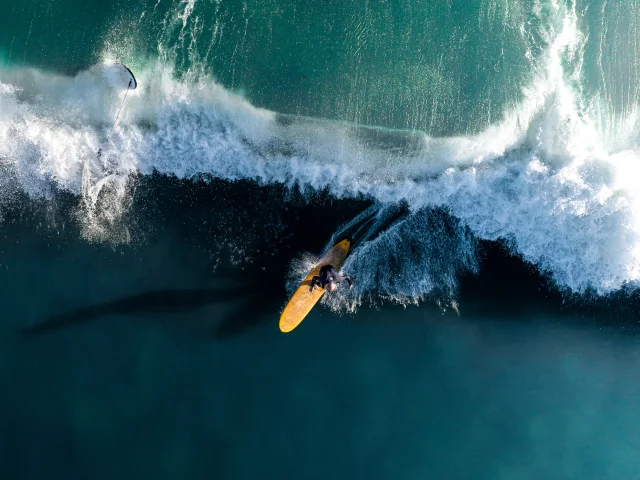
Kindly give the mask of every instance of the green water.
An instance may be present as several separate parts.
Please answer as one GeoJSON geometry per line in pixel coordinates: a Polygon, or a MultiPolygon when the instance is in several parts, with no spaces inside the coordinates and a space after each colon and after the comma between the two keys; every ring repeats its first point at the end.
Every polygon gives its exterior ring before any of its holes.
{"type": "MultiPolygon", "coordinates": [[[[292,2],[277,1],[157,0],[130,2],[109,0],[102,2],[32,0],[9,3],[0,22],[0,51],[6,63],[27,65],[69,73],[86,68],[110,56],[138,68],[159,57],[182,74],[188,71],[209,74],[228,89],[239,92],[255,105],[285,113],[342,120],[359,124],[421,130],[434,135],[474,133],[501,119],[505,111],[521,100],[522,88],[528,84],[540,67],[537,63],[547,46],[544,36],[561,29],[562,19],[552,18],[552,2],[488,0],[474,2],[401,0],[378,2],[356,1],[292,2]]],[[[581,31],[589,37],[580,74],[588,99],[600,95],[626,113],[638,94],[638,2],[585,1],[565,4],[576,11],[581,31]]]]}
{"type": "Polygon", "coordinates": [[[153,56],[164,56],[181,71],[205,71],[227,88],[241,93],[254,104],[282,112],[397,128],[423,130],[437,135],[475,131],[500,118],[503,108],[518,100],[520,87],[530,75],[529,61],[525,57],[527,42],[517,29],[527,16],[526,6],[504,2],[361,2],[199,1],[171,2],[164,0],[132,3],[109,1],[100,3],[35,1],[15,3],[0,22],[0,44],[8,62],[64,71],[80,70],[100,61],[106,51],[116,53],[121,60],[138,67],[153,56]]]}

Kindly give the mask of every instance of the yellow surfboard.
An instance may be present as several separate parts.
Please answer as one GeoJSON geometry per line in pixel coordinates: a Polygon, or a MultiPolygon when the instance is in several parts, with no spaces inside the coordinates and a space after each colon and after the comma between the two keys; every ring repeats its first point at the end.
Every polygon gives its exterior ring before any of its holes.
{"type": "Polygon", "coordinates": [[[319,286],[315,291],[310,291],[311,280],[314,276],[319,275],[320,268],[325,265],[329,264],[339,271],[345,260],[350,246],[350,240],[342,240],[328,251],[310,272],[297,289],[286,306],[280,318],[279,327],[282,332],[290,332],[300,324],[325,292],[325,289],[319,286]]]}

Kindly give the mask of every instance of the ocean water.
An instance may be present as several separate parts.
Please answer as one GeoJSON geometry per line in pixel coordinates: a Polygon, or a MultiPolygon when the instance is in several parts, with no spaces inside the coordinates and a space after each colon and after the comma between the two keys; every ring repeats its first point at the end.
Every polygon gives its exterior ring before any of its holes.
{"type": "Polygon", "coordinates": [[[640,478],[638,295],[640,272],[640,2],[546,0],[392,1],[171,0],[82,2],[72,0],[8,0],[0,16],[0,326],[0,478],[360,478],[613,479],[640,478]],[[325,297],[294,333],[280,334],[276,323],[289,295],[324,250],[346,235],[355,241],[344,267],[356,285],[325,297]],[[113,62],[126,63],[136,75],[138,89],[128,90],[113,62]]]}

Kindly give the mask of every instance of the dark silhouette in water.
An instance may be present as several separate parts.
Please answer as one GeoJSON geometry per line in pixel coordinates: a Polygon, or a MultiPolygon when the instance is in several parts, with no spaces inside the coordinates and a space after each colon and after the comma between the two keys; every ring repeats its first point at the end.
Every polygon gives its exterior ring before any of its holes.
{"type": "MultiPolygon", "coordinates": [[[[225,302],[230,300],[251,297],[256,293],[252,287],[240,287],[242,288],[224,289],[164,290],[148,292],[75,310],[71,312],[54,316],[41,323],[25,327],[22,332],[26,335],[32,335],[56,331],[60,329],[98,319],[106,315],[139,315],[173,313],[177,313],[197,309],[208,305],[225,302]]],[[[242,316],[233,313],[228,320],[234,319],[234,322],[242,323],[242,316]]],[[[250,305],[259,305],[259,303],[254,303],[250,305]]]]}
{"type": "Polygon", "coordinates": [[[274,310],[270,313],[260,297],[256,297],[251,303],[227,315],[217,326],[214,330],[214,337],[221,341],[241,334],[246,333],[267,323],[272,322],[276,326],[280,311],[274,310]]]}
{"type": "Polygon", "coordinates": [[[277,324],[281,311],[284,306],[283,301],[285,293],[280,282],[275,282],[263,271],[253,276],[254,284],[252,291],[255,296],[244,302],[242,307],[230,312],[218,323],[213,332],[215,338],[222,340],[246,333],[268,323],[273,323],[274,328],[277,329],[277,324]]]}

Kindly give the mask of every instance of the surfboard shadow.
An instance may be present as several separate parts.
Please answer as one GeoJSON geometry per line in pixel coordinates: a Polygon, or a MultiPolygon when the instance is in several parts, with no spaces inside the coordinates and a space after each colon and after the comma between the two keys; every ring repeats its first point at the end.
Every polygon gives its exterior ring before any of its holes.
{"type": "Polygon", "coordinates": [[[210,305],[251,296],[255,293],[250,286],[230,289],[161,290],[148,292],[82,308],[66,313],[53,316],[43,322],[22,328],[22,334],[28,336],[42,334],[51,332],[96,320],[103,316],[114,315],[140,315],[177,313],[194,310],[210,305]]]}
{"type": "Polygon", "coordinates": [[[240,307],[229,311],[226,316],[222,318],[211,333],[216,340],[226,340],[241,335],[247,334],[256,329],[268,324],[272,324],[276,330],[282,306],[281,301],[283,293],[281,284],[270,281],[270,279],[263,276],[256,282],[252,297],[246,299],[240,307]]]}
{"type": "Polygon", "coordinates": [[[266,314],[264,304],[257,297],[253,303],[241,308],[226,316],[217,326],[213,332],[213,336],[219,340],[225,340],[240,335],[245,334],[263,325],[277,322],[277,316],[266,314]]]}

